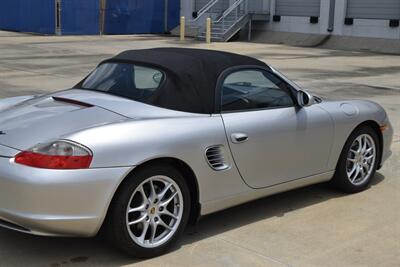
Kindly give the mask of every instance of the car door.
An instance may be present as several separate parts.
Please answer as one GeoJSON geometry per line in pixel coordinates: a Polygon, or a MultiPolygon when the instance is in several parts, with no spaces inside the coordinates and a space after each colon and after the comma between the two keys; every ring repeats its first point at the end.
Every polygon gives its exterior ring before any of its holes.
{"type": "Polygon", "coordinates": [[[221,113],[234,160],[245,182],[252,188],[262,188],[325,172],[333,137],[333,123],[328,113],[316,104],[308,107],[300,107],[294,97],[296,90],[279,76],[269,70],[257,68],[245,68],[235,70],[223,76],[220,88],[221,108],[221,113]]]}

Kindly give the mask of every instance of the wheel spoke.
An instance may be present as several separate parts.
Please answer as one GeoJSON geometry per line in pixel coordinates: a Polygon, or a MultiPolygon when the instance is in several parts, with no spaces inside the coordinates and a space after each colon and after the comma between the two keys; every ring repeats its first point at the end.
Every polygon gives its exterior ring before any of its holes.
{"type": "Polygon", "coordinates": [[[352,179],[352,175],[353,175],[357,168],[357,165],[354,165],[351,171],[348,173],[348,177],[351,179],[352,179]]]}
{"type": "Polygon", "coordinates": [[[145,238],[149,228],[150,224],[151,223],[148,222],[144,223],[143,228],[143,229],[142,233],[138,239],[141,243],[144,243],[145,238]]]}
{"type": "Polygon", "coordinates": [[[172,184],[166,184],[165,187],[161,193],[159,194],[158,195],[159,200],[162,201],[164,197],[168,191],[172,186],[172,184]]]}
{"type": "Polygon", "coordinates": [[[178,218],[178,217],[166,209],[165,209],[159,213],[162,215],[168,216],[174,219],[175,220],[179,219],[178,218]]]}
{"type": "Polygon", "coordinates": [[[150,185],[150,192],[151,190],[150,196],[150,198],[153,202],[157,197],[157,195],[155,190],[154,185],[152,180],[151,179],[149,183],[150,185]]]}
{"type": "Polygon", "coordinates": [[[131,208],[128,210],[128,213],[138,212],[140,211],[142,212],[146,210],[146,208],[145,204],[141,204],[143,205],[137,207],[131,208]]]}
{"type": "Polygon", "coordinates": [[[365,157],[365,160],[369,161],[370,160],[374,158],[376,156],[372,155],[371,156],[365,157]]]}
{"type": "Polygon", "coordinates": [[[364,155],[368,155],[368,154],[373,152],[374,148],[373,150],[373,147],[368,148],[365,152],[364,155]]]}
{"type": "Polygon", "coordinates": [[[362,167],[363,169],[364,167],[367,174],[370,168],[370,165],[366,163],[367,164],[363,164],[362,167]]]}
{"type": "Polygon", "coordinates": [[[362,140],[361,136],[356,139],[356,140],[358,143],[357,153],[360,153],[362,150],[362,140]]]}
{"type": "Polygon", "coordinates": [[[353,178],[352,177],[352,182],[354,182],[357,178],[360,172],[360,169],[357,165],[356,170],[356,172],[353,178]]]}
{"type": "Polygon", "coordinates": [[[151,227],[150,242],[151,244],[155,242],[154,241],[156,233],[157,227],[158,225],[154,223],[151,223],[150,229],[151,227]]]}
{"type": "Polygon", "coordinates": [[[347,158],[348,161],[355,163],[357,161],[355,159],[351,158],[347,158]]]}
{"type": "Polygon", "coordinates": [[[367,140],[366,136],[363,136],[362,139],[363,140],[362,151],[365,152],[367,148],[367,140]]]}
{"type": "Polygon", "coordinates": [[[137,224],[145,221],[147,216],[145,213],[144,215],[143,215],[137,219],[133,221],[129,222],[128,223],[129,226],[137,224]]]}
{"type": "Polygon", "coordinates": [[[159,225],[170,231],[171,231],[174,229],[168,225],[160,218],[159,223],[158,221],[158,225],[159,225]]]}
{"type": "Polygon", "coordinates": [[[358,151],[351,149],[350,148],[350,152],[354,153],[352,154],[357,154],[358,152],[358,151]]]}
{"type": "Polygon", "coordinates": [[[361,178],[364,178],[365,177],[365,173],[364,168],[362,165],[360,168],[361,176],[361,178]]]}
{"type": "Polygon", "coordinates": [[[140,186],[139,191],[143,199],[143,202],[147,204],[149,203],[149,199],[144,190],[143,186],[144,185],[140,186]]]}
{"type": "Polygon", "coordinates": [[[169,203],[176,197],[177,193],[178,192],[174,192],[168,199],[162,202],[161,203],[160,207],[161,206],[165,207],[168,206],[169,203]]]}

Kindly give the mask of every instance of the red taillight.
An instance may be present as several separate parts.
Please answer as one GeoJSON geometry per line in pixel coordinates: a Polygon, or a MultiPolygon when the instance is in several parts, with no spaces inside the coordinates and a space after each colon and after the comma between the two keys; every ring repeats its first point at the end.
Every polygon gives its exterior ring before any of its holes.
{"type": "Polygon", "coordinates": [[[51,169],[84,169],[89,168],[93,158],[90,150],[80,145],[70,141],[62,140],[44,144],[39,144],[27,151],[24,151],[16,155],[15,159],[15,163],[38,168],[51,169]]]}
{"type": "Polygon", "coordinates": [[[15,162],[24,165],[38,168],[53,169],[82,169],[89,168],[92,160],[92,156],[88,155],[89,156],[62,156],[46,155],[32,152],[28,151],[24,151],[20,153],[15,157],[15,162]]]}

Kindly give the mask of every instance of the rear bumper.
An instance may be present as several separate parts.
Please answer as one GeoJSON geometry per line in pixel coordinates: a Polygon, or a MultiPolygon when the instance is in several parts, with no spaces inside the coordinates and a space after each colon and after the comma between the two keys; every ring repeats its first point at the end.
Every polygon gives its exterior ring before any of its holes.
{"type": "Polygon", "coordinates": [[[105,217],[110,202],[120,182],[131,169],[130,167],[77,170],[49,170],[33,168],[15,164],[12,158],[0,157],[0,226],[23,232],[40,235],[63,236],[79,236],[86,237],[96,235],[105,217]]]}

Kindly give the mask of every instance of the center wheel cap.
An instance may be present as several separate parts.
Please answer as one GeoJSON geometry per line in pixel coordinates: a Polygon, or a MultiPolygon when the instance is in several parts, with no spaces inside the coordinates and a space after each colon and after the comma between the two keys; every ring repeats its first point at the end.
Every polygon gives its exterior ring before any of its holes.
{"type": "Polygon", "coordinates": [[[157,208],[153,207],[150,209],[150,213],[154,215],[156,211],[156,209],[157,208]]]}

